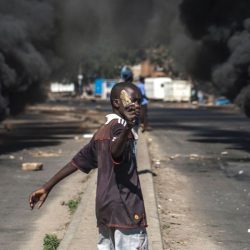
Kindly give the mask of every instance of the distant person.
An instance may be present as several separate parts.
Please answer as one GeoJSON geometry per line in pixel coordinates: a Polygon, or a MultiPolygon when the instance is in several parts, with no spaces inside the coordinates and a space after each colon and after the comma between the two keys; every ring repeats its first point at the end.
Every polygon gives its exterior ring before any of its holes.
{"type": "Polygon", "coordinates": [[[203,91],[199,90],[198,89],[197,95],[199,104],[204,104],[204,95],[203,91]]]}
{"type": "Polygon", "coordinates": [[[93,91],[91,85],[89,84],[87,84],[85,88],[85,93],[88,95],[86,96],[90,96],[93,95],[93,91]]]}
{"type": "Polygon", "coordinates": [[[151,129],[148,125],[148,97],[146,96],[145,85],[145,81],[144,77],[139,77],[139,82],[138,80],[137,86],[140,90],[141,91],[142,99],[141,106],[140,119],[142,130],[142,132],[147,131],[149,131],[151,129]]]}
{"type": "Polygon", "coordinates": [[[121,70],[121,79],[126,82],[132,83],[133,81],[133,73],[131,69],[127,66],[123,66],[123,68],[121,70]]]}
{"type": "Polygon", "coordinates": [[[198,101],[198,96],[197,89],[194,87],[192,87],[191,91],[191,95],[190,99],[191,103],[194,103],[198,101]]]}
{"type": "Polygon", "coordinates": [[[53,187],[64,178],[79,169],[85,173],[89,173],[93,168],[98,168],[98,173],[96,197],[96,213],[97,223],[99,230],[99,240],[97,246],[97,250],[148,250],[148,242],[146,230],[147,224],[143,198],[137,168],[135,147],[138,136],[134,129],[136,119],[140,114],[141,95],[139,89],[131,83],[122,82],[117,84],[112,88],[110,99],[113,112],[107,116],[107,121],[96,132],[90,142],[81,149],[65,167],[64,167],[46,183],[30,195],[29,203],[32,210],[37,204],[39,209],[42,206],[53,187]]]}

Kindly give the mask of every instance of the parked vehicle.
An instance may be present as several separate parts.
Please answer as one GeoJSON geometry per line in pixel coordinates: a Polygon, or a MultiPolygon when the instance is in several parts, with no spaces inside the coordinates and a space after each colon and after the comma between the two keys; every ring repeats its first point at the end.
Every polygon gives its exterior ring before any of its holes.
{"type": "Polygon", "coordinates": [[[50,85],[50,91],[53,93],[69,93],[71,94],[75,93],[75,87],[74,83],[64,83],[56,82],[52,82],[50,85]]]}
{"type": "Polygon", "coordinates": [[[216,103],[214,104],[219,106],[220,105],[226,105],[231,104],[230,100],[229,100],[225,97],[222,96],[220,97],[216,99],[215,99],[214,103],[216,103]]]}

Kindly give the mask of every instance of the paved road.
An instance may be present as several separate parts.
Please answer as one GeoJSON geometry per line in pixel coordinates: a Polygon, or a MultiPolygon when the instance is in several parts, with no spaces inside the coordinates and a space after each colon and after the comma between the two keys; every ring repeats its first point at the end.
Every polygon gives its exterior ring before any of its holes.
{"type": "MultiPolygon", "coordinates": [[[[65,106],[69,108],[76,107],[78,111],[54,111],[42,112],[35,110],[29,111],[13,119],[9,122],[10,126],[9,131],[3,128],[3,124],[0,124],[0,191],[0,250],[16,250],[26,242],[30,234],[34,229],[33,226],[36,216],[41,216],[35,212],[31,213],[28,204],[28,194],[43,183],[70,160],[73,155],[78,151],[84,141],[74,139],[76,135],[80,137],[84,133],[88,133],[92,130],[86,129],[82,126],[82,119],[85,115],[80,112],[84,109],[101,109],[102,103],[94,103],[89,101],[75,100],[64,100],[56,103],[51,102],[48,106],[52,108],[54,105],[59,106],[65,106]],[[21,163],[30,161],[43,162],[45,167],[43,171],[35,172],[26,172],[21,170],[21,163]],[[39,151],[55,154],[55,157],[39,157],[39,155],[34,155],[39,151]]],[[[50,196],[50,200],[57,196],[59,190],[57,186],[50,196]]],[[[108,102],[104,106],[108,111],[108,102]]]]}
{"type": "Polygon", "coordinates": [[[233,110],[199,109],[193,109],[169,108],[165,105],[159,104],[160,108],[155,105],[151,107],[149,115],[151,125],[154,129],[151,133],[161,149],[165,150],[161,160],[167,164],[170,156],[176,156],[170,165],[187,177],[193,187],[194,193],[190,205],[192,212],[209,233],[209,237],[222,247],[217,249],[250,249],[250,235],[247,230],[250,229],[250,171],[249,164],[250,158],[249,154],[250,150],[250,120],[233,110]],[[195,154],[196,160],[190,160],[190,154],[195,154]]]}

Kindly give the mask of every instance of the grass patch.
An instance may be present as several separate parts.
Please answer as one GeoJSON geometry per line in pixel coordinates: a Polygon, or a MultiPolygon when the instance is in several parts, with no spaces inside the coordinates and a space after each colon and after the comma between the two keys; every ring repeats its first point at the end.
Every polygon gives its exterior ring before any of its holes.
{"type": "Polygon", "coordinates": [[[170,224],[165,224],[162,226],[163,230],[171,229],[170,228],[170,224]]]}
{"type": "Polygon", "coordinates": [[[43,240],[43,250],[55,250],[57,249],[59,245],[61,240],[57,238],[58,237],[54,234],[46,234],[43,240]]]}
{"type": "Polygon", "coordinates": [[[76,198],[78,199],[70,200],[66,203],[64,204],[67,205],[70,213],[73,214],[76,210],[79,204],[80,200],[80,198],[76,198]]]}

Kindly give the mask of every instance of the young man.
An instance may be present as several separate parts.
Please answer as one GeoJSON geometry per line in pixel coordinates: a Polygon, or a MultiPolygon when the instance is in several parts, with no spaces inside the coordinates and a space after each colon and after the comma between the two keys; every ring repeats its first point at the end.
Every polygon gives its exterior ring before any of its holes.
{"type": "Polygon", "coordinates": [[[88,174],[93,168],[98,168],[98,172],[96,198],[96,211],[97,225],[99,229],[99,241],[96,247],[100,250],[134,250],[138,249],[143,250],[147,250],[148,246],[146,229],[147,223],[143,199],[139,180],[137,170],[135,150],[135,144],[138,137],[133,128],[140,113],[141,94],[137,87],[130,83],[118,83],[113,88],[111,92],[111,103],[113,110],[112,114],[107,115],[107,122],[99,128],[89,143],[82,148],[65,167],[64,167],[44,185],[30,195],[30,206],[32,210],[38,202],[39,209],[45,201],[50,191],[58,182],[78,169],[88,174]],[[124,90],[129,99],[127,106],[123,99],[124,90]]]}

